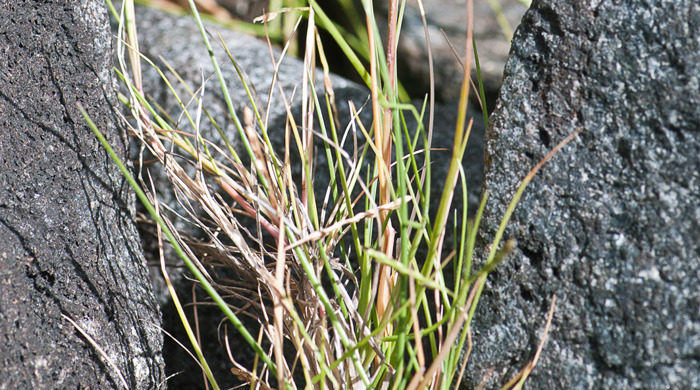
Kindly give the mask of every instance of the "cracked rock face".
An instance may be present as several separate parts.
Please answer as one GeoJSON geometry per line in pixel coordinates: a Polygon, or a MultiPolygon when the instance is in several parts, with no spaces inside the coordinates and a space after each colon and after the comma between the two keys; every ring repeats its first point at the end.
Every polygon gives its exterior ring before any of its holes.
{"type": "Polygon", "coordinates": [[[160,313],[151,289],[134,220],[134,202],[128,183],[85,122],[77,105],[82,105],[119,155],[124,159],[126,142],[118,127],[113,109],[116,99],[113,81],[110,38],[105,4],[98,0],[40,2],[31,1],[0,0],[0,156],[0,334],[3,340],[0,344],[0,388],[17,389],[84,388],[158,388],[165,380],[161,350],[160,313]],[[98,352],[94,344],[101,346],[104,354],[98,352]]]}
{"type": "Polygon", "coordinates": [[[516,211],[505,236],[517,238],[517,249],[490,279],[473,327],[475,345],[466,379],[467,387],[486,381],[489,386],[507,381],[531,360],[541,337],[552,295],[557,294],[556,312],[543,354],[526,387],[537,389],[700,388],[700,246],[700,108],[700,5],[694,1],[570,1],[544,0],[534,2],[516,33],[504,78],[504,85],[486,137],[485,187],[492,193],[485,216],[482,246],[491,241],[500,219],[521,178],[560,141],[578,128],[584,131],[547,164],[530,185],[516,211]]]}

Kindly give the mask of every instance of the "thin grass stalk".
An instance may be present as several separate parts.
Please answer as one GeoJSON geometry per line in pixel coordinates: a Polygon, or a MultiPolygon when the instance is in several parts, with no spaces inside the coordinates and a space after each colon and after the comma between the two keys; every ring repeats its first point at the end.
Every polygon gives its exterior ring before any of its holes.
{"type": "Polygon", "coordinates": [[[455,136],[453,154],[448,173],[447,184],[444,188],[431,237],[431,241],[426,264],[429,267],[433,266],[439,252],[439,244],[440,238],[443,234],[448,212],[451,204],[453,194],[453,190],[457,176],[457,164],[461,164],[462,156],[464,152],[471,128],[471,123],[465,130],[467,106],[469,93],[472,51],[471,43],[473,35],[472,29],[473,23],[473,0],[468,0],[466,9],[467,13],[467,24],[466,55],[464,65],[464,72],[460,94],[457,122],[455,130],[455,136]]]}
{"type": "MultiPolygon", "coordinates": [[[[430,36],[425,11],[422,0],[417,0],[417,2],[423,25],[427,51],[428,55],[429,81],[429,91],[428,96],[429,102],[428,129],[427,142],[425,142],[425,160],[423,166],[424,171],[420,181],[426,188],[430,188],[430,153],[433,133],[434,119],[435,95],[435,87],[434,66],[430,36]]],[[[425,204],[430,204],[430,191],[426,191],[425,196],[425,204]]]]}
{"type": "MultiPolygon", "coordinates": [[[[205,377],[205,384],[211,383],[214,389],[220,389],[207,362],[203,355],[200,345],[199,337],[195,338],[188,320],[174,287],[171,282],[165,263],[162,234],[163,231],[160,225],[156,225],[159,254],[161,269],[162,273],[170,294],[186,333],[194,349],[205,377]]],[[[153,188],[153,183],[151,183],[154,196],[153,204],[156,212],[160,212],[158,202],[155,198],[155,192],[153,188]]]]}
{"type": "MultiPolygon", "coordinates": [[[[377,68],[377,51],[376,46],[377,40],[375,36],[373,13],[371,1],[365,0],[363,4],[366,16],[370,58],[370,87],[372,99],[373,124],[375,143],[377,149],[375,165],[378,172],[379,204],[387,203],[391,195],[389,185],[391,178],[389,167],[391,160],[391,140],[390,135],[391,117],[385,114],[381,107],[379,97],[379,85],[380,75],[377,68]]],[[[377,300],[375,304],[377,312],[379,318],[383,318],[388,306],[391,290],[390,269],[382,264],[379,273],[377,300]]],[[[388,213],[380,213],[378,221],[378,228],[380,236],[381,250],[388,256],[392,256],[394,231],[387,219],[388,213]]],[[[390,30],[395,27],[389,26],[390,30]]]]}
{"type": "MultiPolygon", "coordinates": [[[[449,316],[449,322],[454,323],[461,312],[466,306],[469,289],[473,282],[470,278],[472,257],[474,250],[476,237],[478,230],[488,197],[488,191],[485,190],[474,220],[466,223],[466,245],[464,249],[464,254],[466,258],[463,261],[465,265],[459,269],[464,269],[464,274],[459,278],[455,280],[455,285],[459,287],[455,292],[456,297],[453,302],[452,310],[449,316]]],[[[469,341],[470,345],[469,350],[471,350],[471,344],[469,330],[469,320],[465,328],[458,340],[455,348],[453,348],[452,353],[447,362],[445,373],[448,377],[447,383],[451,383],[454,379],[455,371],[459,362],[460,354],[464,347],[465,342],[469,341]]],[[[464,370],[467,357],[465,357],[460,372],[464,370]]],[[[458,374],[458,384],[461,379],[462,374],[458,374]]]]}
{"type": "Polygon", "coordinates": [[[129,183],[139,199],[144,205],[156,222],[162,229],[175,251],[185,263],[187,267],[201,284],[204,289],[212,298],[216,303],[219,308],[229,319],[243,337],[276,376],[277,367],[269,358],[259,345],[255,341],[239,319],[232,311],[199,269],[185,253],[172,233],[150,202],[148,198],[134,179],[129,171],[123,164],[95,124],[91,120],[86,111],[81,107],[79,107],[84,118],[98,139],[129,183]]]}
{"type": "Polygon", "coordinates": [[[488,128],[489,123],[488,116],[488,108],[486,104],[486,99],[483,82],[480,64],[476,42],[476,38],[472,38],[472,45],[474,53],[475,63],[477,74],[478,90],[478,94],[479,100],[481,104],[481,108],[484,122],[484,127],[488,128]]]}
{"type": "MultiPolygon", "coordinates": [[[[310,96],[310,89],[309,84],[314,82],[316,60],[315,47],[315,22],[313,6],[309,7],[307,19],[308,23],[306,36],[302,82],[302,130],[303,136],[301,153],[303,154],[304,168],[302,174],[302,185],[301,196],[302,202],[307,208],[311,207],[311,202],[315,203],[313,197],[313,193],[311,172],[313,172],[313,128],[314,118],[313,111],[315,106],[313,97],[310,96]]],[[[309,0],[312,4],[314,0],[309,0]]]]}
{"type": "Polygon", "coordinates": [[[193,0],[188,0],[191,8],[191,11],[199,28],[204,44],[208,51],[211,62],[215,70],[227,107],[230,116],[233,120],[236,127],[241,137],[241,139],[250,158],[254,160],[255,156],[247,139],[243,128],[234,108],[228,88],[209,40],[200,16],[195,4],[193,0]]]}
{"type": "MultiPolygon", "coordinates": [[[[402,127],[399,121],[400,116],[398,110],[391,106],[397,103],[396,60],[400,27],[399,6],[398,0],[390,0],[389,23],[387,43],[386,65],[388,69],[388,79],[385,94],[389,104],[384,106],[384,132],[390,136],[383,151],[386,161],[391,161],[392,132],[397,156],[404,156],[403,147],[402,127]]],[[[398,320],[396,332],[398,336],[393,355],[392,364],[400,370],[405,369],[404,353],[410,332],[409,315],[409,310],[401,310],[398,320]]],[[[402,267],[409,267],[409,261],[408,208],[408,202],[402,202],[398,211],[400,222],[400,255],[402,267]]],[[[397,295],[397,306],[400,306],[409,299],[408,277],[399,275],[393,269],[389,274],[387,279],[390,283],[391,293],[397,295]]],[[[403,158],[397,157],[396,163],[398,192],[397,196],[404,198],[407,192],[408,171],[403,158]]],[[[385,190],[385,194],[391,195],[391,189],[389,185],[385,190]]],[[[418,132],[421,128],[422,118],[418,118],[418,132]]],[[[390,220],[388,224],[389,232],[394,232],[390,220]]],[[[389,173],[389,182],[391,182],[391,169],[386,169],[389,173]]],[[[394,243],[393,239],[387,244],[393,247],[394,243]]],[[[399,381],[404,386],[403,379],[399,381]]],[[[403,12],[403,5],[400,11],[403,12]]]]}
{"type": "Polygon", "coordinates": [[[417,306],[416,297],[415,284],[413,278],[409,278],[409,293],[411,308],[411,314],[413,323],[414,341],[416,348],[416,359],[417,357],[416,371],[414,376],[407,386],[407,390],[414,390],[418,385],[420,380],[424,375],[426,370],[425,363],[425,358],[422,343],[421,331],[416,304],[417,306]]]}
{"type": "MultiPolygon", "coordinates": [[[[464,167],[460,166],[459,174],[462,186],[462,194],[465,194],[462,199],[462,206],[461,204],[462,216],[461,222],[459,225],[463,228],[457,229],[458,222],[457,213],[455,210],[454,225],[455,223],[454,233],[454,237],[458,237],[457,259],[454,263],[453,275],[454,287],[454,293],[455,297],[459,297],[461,289],[469,287],[462,284],[463,280],[469,278],[463,278],[463,273],[469,274],[471,264],[465,264],[465,251],[467,243],[467,239],[469,226],[468,213],[464,210],[468,210],[468,203],[469,199],[466,175],[464,171],[464,167]]],[[[448,310],[452,311],[452,308],[455,302],[453,301],[451,305],[448,302],[448,310]]]]}
{"type": "Polygon", "coordinates": [[[312,5],[314,9],[316,17],[320,20],[323,27],[333,38],[357,72],[361,79],[365,82],[368,87],[371,85],[371,80],[370,73],[367,72],[362,62],[353,49],[348,44],[344,36],[316,2],[313,2],[312,5]]]}
{"type": "Polygon", "coordinates": [[[118,366],[116,364],[93,337],[75,321],[71,318],[65,314],[61,313],[61,316],[66,320],[79,332],[107,363],[114,371],[121,384],[125,390],[130,390],[126,380],[118,366]]]}
{"type": "Polygon", "coordinates": [[[513,28],[507,18],[498,0],[488,0],[489,5],[503,34],[503,36],[506,42],[511,42],[513,35],[513,28]]]}
{"type": "MultiPolygon", "coordinates": [[[[316,45],[318,49],[318,57],[323,71],[324,87],[326,99],[326,107],[328,114],[330,128],[330,132],[336,135],[338,123],[337,108],[335,104],[335,97],[330,77],[329,67],[320,36],[316,32],[316,45]]],[[[330,189],[331,189],[334,203],[338,201],[339,196],[336,184],[336,173],[332,163],[334,160],[330,145],[324,141],[324,150],[326,154],[326,161],[328,161],[330,189]]],[[[321,133],[324,137],[328,137],[328,132],[326,128],[324,118],[315,88],[313,92],[314,102],[317,108],[318,121],[321,133]]],[[[339,170],[342,166],[342,159],[338,159],[336,162],[339,170]]]]}
{"type": "Polygon", "coordinates": [[[133,72],[134,84],[139,92],[142,92],[141,66],[138,53],[140,53],[138,45],[138,39],[135,22],[135,13],[133,0],[124,0],[124,13],[125,27],[127,34],[127,41],[130,45],[129,54],[130,61],[133,72]]]}
{"type": "MultiPolygon", "coordinates": [[[[284,283],[286,256],[285,241],[281,234],[277,239],[277,255],[275,267],[275,275],[274,280],[278,294],[272,294],[274,308],[273,310],[275,331],[273,337],[273,342],[275,349],[275,356],[277,367],[283,367],[284,361],[284,315],[285,311],[281,301],[286,299],[286,294],[279,296],[285,292],[284,283]]],[[[281,369],[277,371],[277,380],[278,386],[282,386],[283,383],[287,383],[283,372],[281,369]]],[[[282,201],[277,205],[278,209],[278,214],[282,216],[282,205],[286,203],[285,195],[287,191],[282,191],[282,201]]],[[[283,232],[285,227],[284,218],[280,218],[279,221],[278,231],[283,232]]]]}

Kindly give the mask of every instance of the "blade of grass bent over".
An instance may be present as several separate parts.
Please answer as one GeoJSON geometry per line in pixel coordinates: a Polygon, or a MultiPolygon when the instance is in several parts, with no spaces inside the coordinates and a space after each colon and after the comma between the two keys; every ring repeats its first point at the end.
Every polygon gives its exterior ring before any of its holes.
{"type": "Polygon", "coordinates": [[[206,292],[210,295],[217,305],[241,334],[246,341],[255,351],[258,356],[267,364],[274,375],[277,373],[277,368],[260,346],[250,334],[242,323],[208,281],[189,257],[185,254],[170,230],[160,217],[141,188],[113,150],[107,141],[83,108],[79,106],[81,113],[96,136],[136,193],[137,196],[160,226],[175,250],[185,263],[188,268],[202,285],[206,292]]]}

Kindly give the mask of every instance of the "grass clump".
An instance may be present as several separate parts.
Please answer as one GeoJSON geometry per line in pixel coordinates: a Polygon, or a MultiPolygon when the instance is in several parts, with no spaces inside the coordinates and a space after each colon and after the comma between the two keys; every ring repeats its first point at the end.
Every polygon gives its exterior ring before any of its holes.
{"type": "MultiPolygon", "coordinates": [[[[141,64],[154,65],[139,53],[133,1],[126,0],[120,10],[110,7],[120,22],[118,74],[129,93],[121,97],[131,113],[130,131],[161,165],[195,225],[207,235],[206,241],[193,241],[178,232],[158,201],[156,189],[146,178],[134,179],[117,158],[113,155],[157,225],[159,246],[169,243],[216,306],[257,354],[253,362],[230,361],[234,374],[252,386],[285,388],[448,389],[458,385],[471,348],[469,327],[487,276],[515,245],[512,240],[500,245],[504,229],[524,188],[544,161],[524,179],[506,213],[482,269],[472,269],[476,234],[488,194],[473,219],[467,219],[466,195],[461,205],[453,205],[453,194],[458,186],[467,194],[462,162],[473,120],[466,118],[471,60],[466,61],[448,175],[437,210],[430,210],[432,118],[432,95],[420,110],[400,101],[396,69],[396,52],[405,2],[391,1],[387,47],[379,35],[371,1],[364,0],[367,67],[315,1],[277,12],[302,15],[308,22],[301,89],[303,100],[301,118],[295,118],[288,104],[284,154],[276,154],[271,145],[264,114],[249,91],[250,104],[240,121],[213,53],[211,59],[242,148],[214,144],[201,136],[199,123],[206,110],[201,99],[193,113],[182,103],[187,124],[177,127],[167,121],[147,98],[141,82],[141,64]],[[355,120],[349,125],[365,135],[366,143],[350,154],[340,146],[344,143],[336,108],[323,50],[316,27],[329,31],[366,83],[371,95],[372,123],[355,120]],[[317,193],[313,185],[314,160],[327,158],[330,185],[326,193],[317,193]],[[457,208],[456,247],[445,246],[448,215],[457,208]],[[313,81],[317,57],[324,66],[325,94],[320,99],[313,81]],[[243,325],[240,316],[247,312],[260,320],[257,337],[243,325]],[[243,281],[235,286],[216,276],[218,268],[230,269],[243,281]],[[301,176],[292,177],[291,143],[300,151],[301,176]],[[241,215],[253,221],[259,235],[250,235],[241,215]],[[315,156],[314,140],[322,140],[321,155],[315,156]],[[414,116],[417,127],[409,127],[406,116],[414,116]]],[[[168,276],[161,249],[162,271],[208,385],[217,390],[219,386],[168,276]]],[[[197,11],[192,12],[210,54],[214,50],[197,11]]],[[[525,368],[508,386],[520,386],[534,364],[525,368]]],[[[471,29],[467,29],[467,59],[472,58],[471,29]]],[[[89,122],[107,149],[111,150],[97,129],[89,122]]],[[[466,25],[472,26],[471,0],[466,25]]],[[[271,13],[261,21],[269,22],[271,13]]]]}

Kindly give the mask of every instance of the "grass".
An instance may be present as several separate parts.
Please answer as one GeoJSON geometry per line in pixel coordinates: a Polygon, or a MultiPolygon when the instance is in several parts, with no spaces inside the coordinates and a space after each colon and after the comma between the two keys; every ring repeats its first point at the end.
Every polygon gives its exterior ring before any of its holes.
{"type": "MultiPolygon", "coordinates": [[[[141,82],[141,64],[155,65],[139,53],[133,1],[126,0],[122,9],[116,10],[108,1],[114,16],[120,21],[118,51],[120,62],[116,71],[129,93],[120,97],[130,113],[129,130],[157,160],[187,210],[201,209],[205,215],[190,214],[190,219],[207,237],[206,242],[193,241],[174,229],[175,223],[159,202],[156,186],[140,175],[134,178],[86,115],[86,119],[120,168],[157,225],[162,271],[191,346],[211,389],[220,388],[197,338],[198,324],[193,328],[169,278],[162,247],[170,244],[198,283],[257,356],[252,362],[230,362],[239,378],[253,386],[287,388],[449,389],[460,381],[471,349],[470,326],[488,275],[516,245],[512,240],[502,243],[505,228],[524,189],[544,163],[576,135],[569,136],[524,178],[507,210],[481,269],[473,269],[476,236],[488,194],[484,194],[479,211],[470,219],[466,214],[466,195],[460,204],[452,204],[457,187],[467,194],[462,161],[473,120],[466,117],[472,61],[466,61],[449,170],[437,210],[430,210],[432,119],[426,129],[421,125],[432,112],[432,95],[420,109],[400,101],[395,61],[404,3],[391,1],[387,47],[383,46],[370,0],[363,1],[366,62],[315,2],[282,11],[286,15],[302,15],[308,22],[304,57],[305,73],[300,75],[303,103],[301,119],[294,116],[287,102],[292,91],[279,91],[287,106],[284,154],[276,154],[269,141],[272,130],[266,127],[265,115],[249,91],[250,106],[239,119],[215,56],[211,56],[231,120],[237,127],[241,148],[233,148],[234,140],[218,146],[203,138],[199,123],[207,111],[199,89],[194,95],[195,109],[180,103],[187,122],[176,128],[147,98],[141,82]],[[316,27],[329,31],[366,83],[371,95],[372,123],[353,121],[350,125],[365,135],[366,143],[349,152],[342,146],[347,135],[340,132],[347,124],[336,123],[337,111],[322,45],[316,27]],[[328,160],[330,187],[326,193],[316,193],[311,180],[317,173],[312,163],[321,157],[328,160]],[[218,268],[228,268],[242,279],[244,290],[216,277],[218,268]],[[457,217],[455,247],[445,245],[448,215],[454,212],[457,217]],[[326,80],[325,95],[319,97],[313,81],[318,57],[326,80]],[[291,143],[300,151],[301,177],[292,177],[291,143]],[[259,319],[259,328],[252,333],[239,317],[245,313],[259,319]],[[242,221],[248,218],[265,234],[251,235],[242,221]],[[408,126],[406,116],[414,116],[417,127],[408,126]],[[236,294],[243,302],[224,298],[236,294]],[[323,142],[317,157],[314,144],[323,142]]],[[[196,10],[193,15],[209,53],[222,46],[235,66],[235,59],[222,42],[211,42],[196,10]]],[[[533,360],[505,388],[519,388],[538,360],[542,345],[533,360]]],[[[475,55],[471,29],[467,29],[467,59],[475,55]]],[[[193,96],[179,97],[161,71],[163,78],[181,103],[193,96]]],[[[466,25],[472,26],[470,11],[466,25]]]]}

